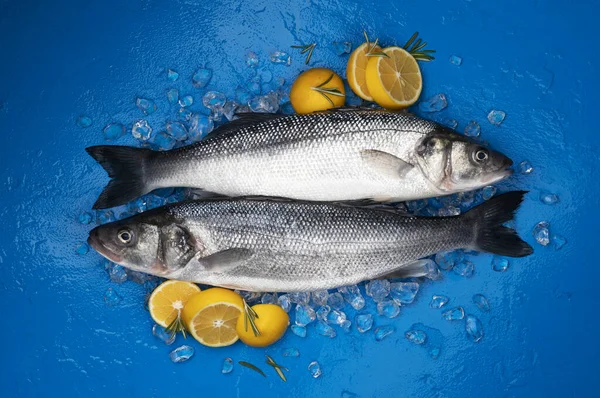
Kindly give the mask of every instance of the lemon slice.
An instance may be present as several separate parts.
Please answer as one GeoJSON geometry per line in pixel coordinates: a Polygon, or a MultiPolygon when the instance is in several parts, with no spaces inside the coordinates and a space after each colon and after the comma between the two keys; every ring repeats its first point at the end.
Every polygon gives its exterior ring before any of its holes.
{"type": "Polygon", "coordinates": [[[366,79],[369,92],[377,103],[385,108],[394,110],[406,108],[415,103],[418,99],[422,90],[422,78],[420,70],[416,60],[412,55],[405,50],[399,47],[389,47],[382,50],[389,57],[370,57],[366,70],[366,79]]]}
{"type": "Polygon", "coordinates": [[[148,302],[148,306],[151,316],[156,323],[164,327],[166,327],[173,322],[179,313],[184,307],[189,298],[200,291],[199,287],[193,283],[173,280],[170,280],[163,283],[156,288],[151,295],[148,302]]]}
{"type": "Polygon", "coordinates": [[[199,342],[204,345],[211,347],[219,347],[231,345],[238,340],[238,335],[236,331],[236,324],[238,319],[243,312],[243,299],[236,292],[221,288],[211,288],[196,294],[187,301],[182,313],[182,319],[184,324],[191,335],[199,342]]]}
{"type": "MultiPolygon", "coordinates": [[[[368,62],[372,58],[380,58],[367,56],[367,54],[373,45],[373,43],[365,42],[354,50],[351,54],[348,61],[346,71],[347,80],[349,85],[356,95],[365,100],[369,101],[373,101],[373,99],[368,88],[366,77],[366,70],[368,62]]],[[[373,52],[378,52],[382,49],[378,46],[373,47],[373,52]]]]}

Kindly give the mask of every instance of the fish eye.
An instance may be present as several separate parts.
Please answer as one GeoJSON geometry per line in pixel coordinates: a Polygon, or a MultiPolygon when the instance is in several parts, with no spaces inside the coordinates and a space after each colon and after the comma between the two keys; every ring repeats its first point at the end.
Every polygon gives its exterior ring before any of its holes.
{"type": "Polygon", "coordinates": [[[131,230],[127,229],[123,229],[118,231],[117,235],[120,242],[124,244],[128,244],[132,242],[133,238],[133,233],[131,230]]]}
{"type": "Polygon", "coordinates": [[[488,151],[484,149],[478,149],[474,154],[474,160],[479,163],[482,163],[487,161],[489,156],[488,151]]]}

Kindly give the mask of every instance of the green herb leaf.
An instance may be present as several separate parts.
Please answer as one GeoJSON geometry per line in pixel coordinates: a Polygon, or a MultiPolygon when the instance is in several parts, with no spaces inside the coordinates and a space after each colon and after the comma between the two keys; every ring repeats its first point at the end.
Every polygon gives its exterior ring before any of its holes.
{"type": "Polygon", "coordinates": [[[406,49],[416,60],[428,62],[436,58],[429,54],[435,53],[435,50],[428,50],[424,49],[428,43],[421,40],[420,37],[417,41],[418,36],[418,32],[415,32],[402,48],[406,49]]]}
{"type": "Polygon", "coordinates": [[[249,323],[251,327],[253,332],[256,337],[260,336],[261,334],[255,323],[255,319],[259,318],[255,311],[247,304],[245,300],[243,301],[244,305],[244,323],[245,331],[248,331],[248,325],[249,323]]]}
{"type": "Polygon", "coordinates": [[[312,56],[313,51],[316,46],[316,42],[308,45],[294,45],[290,48],[301,49],[303,50],[299,54],[304,54],[308,52],[307,56],[305,60],[305,64],[308,64],[312,56]]]}
{"type": "Polygon", "coordinates": [[[323,87],[331,81],[334,75],[332,73],[328,79],[327,79],[322,83],[315,87],[311,87],[311,89],[318,92],[333,106],[335,106],[335,105],[329,96],[330,95],[342,97],[345,97],[345,94],[340,91],[336,88],[329,88],[323,87]]]}
{"type": "Polygon", "coordinates": [[[266,355],[267,360],[266,361],[267,364],[273,367],[281,379],[285,382],[287,382],[287,378],[283,372],[283,370],[288,371],[290,370],[278,364],[268,355],[266,355]]]}
{"type": "Polygon", "coordinates": [[[172,338],[179,332],[181,332],[184,338],[187,338],[186,334],[186,330],[181,318],[181,311],[179,310],[174,320],[169,324],[165,330],[168,334],[169,333],[171,338],[172,338]]]}
{"type": "Polygon", "coordinates": [[[254,365],[244,361],[239,361],[238,363],[241,365],[251,369],[257,372],[263,376],[264,377],[266,377],[266,374],[260,369],[254,365]]]}

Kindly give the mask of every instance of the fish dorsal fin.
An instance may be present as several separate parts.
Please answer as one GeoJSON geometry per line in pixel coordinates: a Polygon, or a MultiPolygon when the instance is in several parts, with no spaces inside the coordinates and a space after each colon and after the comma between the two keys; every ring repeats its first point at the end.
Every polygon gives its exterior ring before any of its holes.
{"type": "Polygon", "coordinates": [[[359,111],[362,112],[385,113],[395,113],[412,116],[413,114],[404,109],[396,111],[392,111],[381,108],[375,108],[368,106],[362,105],[357,106],[344,106],[321,111],[316,111],[312,113],[330,113],[351,112],[355,112],[359,111]]]}
{"type": "Polygon", "coordinates": [[[365,165],[372,170],[380,174],[390,178],[404,178],[406,175],[414,166],[402,159],[392,154],[383,151],[367,149],[360,152],[362,159],[365,165]]]}
{"type": "Polygon", "coordinates": [[[198,259],[199,263],[206,269],[217,272],[225,271],[241,265],[252,257],[254,253],[253,250],[241,248],[230,248],[198,259]]]}
{"type": "Polygon", "coordinates": [[[220,126],[207,135],[204,139],[214,138],[215,137],[225,135],[256,124],[289,116],[284,114],[258,113],[246,112],[244,113],[237,113],[238,118],[220,126]]]}

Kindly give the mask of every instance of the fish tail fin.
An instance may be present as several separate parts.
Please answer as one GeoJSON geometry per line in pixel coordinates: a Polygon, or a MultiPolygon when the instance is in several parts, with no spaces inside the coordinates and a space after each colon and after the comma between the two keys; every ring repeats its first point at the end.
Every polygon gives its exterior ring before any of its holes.
{"type": "Polygon", "coordinates": [[[144,170],[146,162],[152,155],[154,151],[147,149],[122,146],[93,146],[85,149],[89,155],[93,157],[107,172],[112,179],[104,189],[93,206],[93,209],[101,209],[113,207],[124,204],[150,191],[145,182],[144,170]]]}
{"type": "Polygon", "coordinates": [[[513,191],[495,197],[468,212],[467,215],[475,218],[476,225],[475,248],[482,251],[509,257],[524,257],[533,253],[533,248],[519,237],[516,231],[510,228],[503,226],[502,224],[513,219],[516,211],[522,202],[526,191],[513,191]]]}

